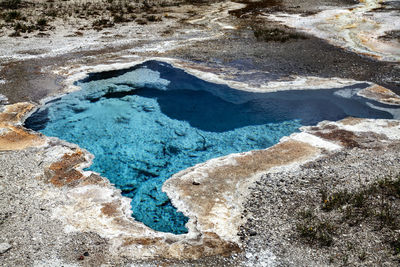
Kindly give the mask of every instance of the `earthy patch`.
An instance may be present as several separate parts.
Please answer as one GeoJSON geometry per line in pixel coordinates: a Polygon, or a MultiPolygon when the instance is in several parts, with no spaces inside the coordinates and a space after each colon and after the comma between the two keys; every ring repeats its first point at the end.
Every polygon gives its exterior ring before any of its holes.
{"type": "Polygon", "coordinates": [[[352,132],[341,129],[337,129],[327,132],[323,132],[319,131],[314,133],[313,134],[324,139],[335,141],[339,141],[342,145],[348,148],[351,148],[360,147],[360,145],[356,140],[357,136],[352,132]]]}
{"type": "MultiPolygon", "coordinates": [[[[41,137],[35,134],[31,133],[27,131],[22,127],[18,126],[13,126],[9,125],[4,127],[0,128],[0,151],[9,150],[20,150],[29,147],[43,145],[44,141],[41,137]]],[[[0,127],[2,126],[0,123],[0,127]]]]}
{"type": "Polygon", "coordinates": [[[177,242],[165,240],[161,238],[154,237],[150,238],[143,238],[131,237],[125,238],[122,246],[127,247],[134,245],[138,245],[152,247],[158,247],[158,249],[163,250],[162,258],[191,259],[195,260],[196,259],[208,257],[216,255],[220,255],[227,257],[233,254],[242,251],[237,244],[221,240],[216,234],[212,233],[204,233],[204,235],[201,243],[196,244],[185,242],[177,242]],[[169,242],[171,244],[164,244],[169,242]]]}
{"type": "Polygon", "coordinates": [[[393,127],[400,126],[400,122],[398,121],[389,121],[387,127],[389,128],[393,127]]]}
{"type": "Polygon", "coordinates": [[[47,176],[50,176],[49,181],[51,183],[57,187],[65,186],[69,185],[75,181],[82,179],[83,177],[82,173],[75,169],[78,165],[85,161],[82,151],[78,150],[78,151],[72,154],[66,154],[62,157],[61,161],[53,163],[49,168],[49,172],[48,172],[47,176]]]}
{"type": "MultiPolygon", "coordinates": [[[[314,126],[309,128],[310,133],[317,136],[327,140],[339,142],[343,146],[347,148],[352,148],[359,147],[378,150],[383,148],[382,143],[383,140],[388,140],[388,136],[385,134],[379,134],[372,131],[361,131],[356,133],[354,132],[341,129],[335,124],[322,124],[324,125],[314,126]]],[[[357,118],[349,117],[340,121],[340,124],[345,125],[354,126],[363,122],[363,119],[357,118]]],[[[398,122],[394,121],[395,122],[387,121],[388,125],[385,127],[389,128],[396,127],[398,122]]]]}
{"type": "Polygon", "coordinates": [[[93,184],[102,185],[104,185],[108,182],[105,179],[100,176],[96,174],[92,173],[92,174],[83,180],[80,180],[80,181],[79,185],[82,186],[93,184]]]}
{"type": "Polygon", "coordinates": [[[3,111],[0,114],[0,150],[17,150],[24,149],[28,147],[43,145],[44,141],[38,134],[28,131],[23,127],[18,125],[26,114],[30,112],[34,107],[34,105],[29,103],[17,103],[17,104],[5,106],[3,111]]]}
{"type": "Polygon", "coordinates": [[[203,243],[204,245],[188,247],[184,252],[187,255],[191,255],[196,256],[193,258],[198,258],[206,256],[217,255],[221,255],[226,257],[231,255],[231,254],[239,252],[241,250],[237,244],[221,240],[216,234],[212,233],[204,233],[203,243]]]}
{"type": "MultiPolygon", "coordinates": [[[[364,120],[360,118],[348,117],[340,121],[341,124],[346,125],[356,125],[363,121],[364,120]]],[[[323,129],[327,129],[326,127],[323,129]]],[[[337,128],[336,125],[335,128],[337,128]]],[[[332,126],[334,126],[333,124],[332,126]]]]}
{"type": "Polygon", "coordinates": [[[209,175],[218,179],[223,179],[228,177],[232,179],[233,178],[239,179],[249,177],[261,171],[266,171],[272,167],[286,165],[306,158],[318,152],[318,149],[306,143],[295,141],[288,141],[276,145],[269,149],[265,150],[254,151],[245,156],[236,158],[238,164],[233,166],[224,166],[216,169],[209,174],[209,175]]]}
{"type": "Polygon", "coordinates": [[[314,126],[310,127],[310,130],[313,131],[329,130],[333,130],[338,128],[336,125],[332,124],[324,124],[326,125],[318,126],[314,126]]]}
{"type": "Polygon", "coordinates": [[[217,250],[219,255],[228,256],[232,254],[232,253],[236,253],[240,251],[240,247],[236,244],[231,242],[226,242],[222,240],[214,233],[205,233],[204,236],[204,243],[206,248],[210,248],[213,250],[217,250]]]}
{"type": "Polygon", "coordinates": [[[35,107],[34,105],[30,103],[22,102],[23,103],[18,103],[11,105],[6,106],[4,110],[0,115],[0,126],[6,124],[15,124],[20,123],[23,117],[35,107]]]}
{"type": "Polygon", "coordinates": [[[109,203],[105,203],[101,205],[103,206],[101,209],[102,213],[107,216],[112,217],[118,214],[118,209],[120,206],[120,202],[113,202],[109,203]]]}
{"type": "Polygon", "coordinates": [[[170,245],[166,254],[169,259],[172,255],[172,258],[187,259],[196,259],[208,257],[216,255],[221,255],[227,257],[233,254],[241,251],[240,247],[236,243],[229,242],[222,240],[219,236],[214,233],[210,232],[205,232],[203,236],[202,243],[198,245],[194,244],[184,243],[174,243],[170,245]]]}
{"type": "Polygon", "coordinates": [[[373,85],[359,92],[358,94],[364,97],[388,104],[400,105],[400,97],[387,88],[377,85],[373,85]]]}
{"type": "Polygon", "coordinates": [[[122,246],[139,245],[143,245],[147,246],[154,245],[162,241],[162,239],[153,237],[154,238],[140,238],[131,237],[123,239],[125,240],[122,246]]]}

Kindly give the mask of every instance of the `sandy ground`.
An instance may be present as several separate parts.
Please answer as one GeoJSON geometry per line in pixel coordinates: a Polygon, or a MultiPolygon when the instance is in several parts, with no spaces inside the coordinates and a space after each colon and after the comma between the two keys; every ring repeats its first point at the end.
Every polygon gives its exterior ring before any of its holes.
{"type": "MultiPolygon", "coordinates": [[[[148,1],[149,8],[142,1],[134,9],[136,18],[131,21],[121,22],[110,28],[93,29],[94,17],[88,19],[75,14],[76,19],[50,19],[45,29],[22,34],[22,37],[8,37],[13,31],[13,27],[3,27],[0,36],[0,94],[5,95],[10,103],[25,101],[36,103],[70,89],[71,77],[86,72],[103,70],[114,64],[127,64],[153,57],[173,59],[190,71],[211,72],[229,84],[245,84],[254,89],[261,85],[269,86],[276,81],[281,89],[302,78],[302,86],[309,85],[314,78],[323,79],[316,87],[332,87],[332,81],[347,83],[365,81],[378,84],[400,94],[400,67],[399,62],[380,60],[337,44],[312,32],[301,33],[287,27],[290,21],[273,22],[267,15],[285,12],[289,18],[297,13],[304,17],[313,16],[322,10],[344,8],[356,4],[355,1],[337,0],[313,1],[284,0],[280,1],[266,1],[261,5],[251,5],[245,10],[231,12],[244,6],[240,4],[228,2],[186,4],[169,1],[148,1]],[[161,16],[162,21],[147,21],[147,15],[161,16]],[[146,25],[139,20],[146,19],[146,25]]],[[[69,146],[58,141],[46,147],[34,147],[13,151],[8,149],[0,152],[0,234],[0,266],[78,266],[153,265],[157,264],[183,266],[238,266],[245,265],[264,266],[381,265],[396,266],[396,257],[383,251],[374,252],[369,242],[376,238],[368,227],[360,231],[369,237],[349,252],[336,244],[332,249],[305,246],[296,238],[293,223],[294,206],[314,205],[321,181],[315,181],[315,176],[323,176],[324,183],[334,186],[356,188],[361,181],[351,179],[355,172],[363,172],[363,183],[372,182],[383,175],[396,172],[399,164],[399,141],[374,146],[373,140],[378,138],[373,136],[360,140],[364,148],[347,148],[337,153],[327,153],[314,164],[305,165],[293,172],[287,171],[265,174],[250,188],[249,195],[243,202],[242,251],[226,257],[215,255],[193,260],[156,259],[141,261],[115,251],[115,240],[90,231],[66,231],[65,221],[54,216],[54,207],[71,204],[67,188],[58,188],[40,179],[32,179],[46,175],[42,163],[55,148],[69,146]],[[366,261],[361,262],[358,256],[365,247],[368,255],[366,261]]],[[[398,12],[398,6],[391,2],[373,12],[398,12]]],[[[44,9],[40,5],[31,14],[36,21],[44,9]]],[[[361,237],[354,235],[345,240],[353,242],[361,237]]],[[[390,43],[396,40],[395,34],[388,34],[390,43]]],[[[110,12],[104,17],[116,20],[110,12]]]]}

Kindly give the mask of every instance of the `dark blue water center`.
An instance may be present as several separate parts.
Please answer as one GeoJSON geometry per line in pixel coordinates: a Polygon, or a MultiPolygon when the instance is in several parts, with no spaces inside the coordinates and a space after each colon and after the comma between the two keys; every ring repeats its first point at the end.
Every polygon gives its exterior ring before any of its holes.
{"type": "Polygon", "coordinates": [[[303,125],[312,125],[324,120],[337,120],[349,116],[376,118],[392,118],[391,113],[373,108],[363,99],[356,96],[355,92],[367,86],[366,84],[333,90],[322,90],[267,93],[255,93],[235,90],[226,86],[206,82],[162,62],[149,61],[129,69],[91,74],[87,79],[77,82],[82,90],[65,95],[46,104],[26,120],[26,126],[50,136],[55,136],[81,146],[95,155],[94,163],[90,168],[106,177],[120,189],[123,195],[132,198],[133,217],[156,230],[179,234],[188,232],[185,226],[188,219],[174,208],[166,195],[161,189],[163,182],[179,171],[209,159],[233,153],[265,148],[274,145],[283,137],[295,132],[303,125]]]}

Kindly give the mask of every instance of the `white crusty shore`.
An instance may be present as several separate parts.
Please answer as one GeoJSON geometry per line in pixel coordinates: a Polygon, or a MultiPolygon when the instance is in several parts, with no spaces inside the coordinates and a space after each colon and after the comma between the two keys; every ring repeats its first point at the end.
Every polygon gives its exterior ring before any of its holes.
{"type": "MultiPolygon", "coordinates": [[[[222,84],[238,90],[262,93],[284,91],[336,89],[365,84],[369,86],[358,93],[357,95],[391,105],[398,105],[400,102],[400,97],[395,94],[390,90],[367,81],[359,81],[351,79],[335,78],[325,78],[310,76],[292,76],[290,80],[281,80],[267,81],[263,84],[256,85],[251,82],[239,82],[232,79],[236,75],[251,74],[251,72],[244,72],[240,70],[221,66],[220,68],[212,67],[205,64],[195,63],[174,58],[160,57],[150,57],[132,56],[121,59],[117,62],[112,61],[107,64],[100,64],[75,67],[75,66],[64,67],[53,71],[54,73],[65,77],[63,84],[64,92],[67,93],[80,90],[80,87],[76,86],[75,82],[88,77],[90,73],[96,73],[116,70],[127,69],[150,60],[154,60],[168,63],[175,67],[183,70],[187,73],[206,81],[218,84],[222,84]]],[[[42,100],[43,104],[55,96],[42,100]]]]}
{"type": "Polygon", "coordinates": [[[398,42],[384,40],[379,38],[387,32],[400,29],[400,21],[396,12],[370,12],[373,10],[382,7],[381,3],[389,1],[381,0],[363,0],[358,4],[349,8],[341,8],[324,10],[314,15],[306,16],[295,14],[278,13],[265,15],[268,19],[280,22],[286,25],[314,35],[320,38],[324,39],[337,46],[343,47],[357,53],[366,55],[380,60],[400,62],[400,47],[398,42]]]}

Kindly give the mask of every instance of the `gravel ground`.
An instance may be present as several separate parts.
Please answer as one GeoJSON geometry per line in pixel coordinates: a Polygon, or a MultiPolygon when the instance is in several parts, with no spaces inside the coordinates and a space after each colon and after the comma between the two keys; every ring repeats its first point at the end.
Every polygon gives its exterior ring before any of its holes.
{"type": "Polygon", "coordinates": [[[360,149],[356,148],[345,150],[325,157],[304,166],[299,171],[265,175],[252,188],[252,193],[245,206],[249,220],[243,228],[243,238],[246,243],[246,254],[257,255],[262,251],[269,250],[276,255],[279,266],[398,266],[399,259],[385,242],[385,230],[377,231],[371,223],[350,227],[341,225],[340,232],[334,239],[331,246],[322,247],[304,242],[299,236],[296,226],[300,220],[298,214],[307,209],[317,209],[318,216],[328,216],[330,221],[334,221],[341,217],[337,214],[328,214],[321,211],[321,190],[325,188],[334,191],[346,189],[352,191],[385,177],[399,174],[400,154],[400,142],[389,145],[383,145],[379,148],[360,149]],[[364,252],[366,256],[364,260],[359,259],[364,252]]]}
{"type": "MultiPolygon", "coordinates": [[[[314,76],[328,78],[335,77],[352,79],[373,82],[390,89],[400,96],[400,65],[396,63],[377,61],[342,49],[329,44],[325,41],[305,34],[303,38],[293,38],[283,42],[258,39],[254,36],[254,30],[259,29],[263,30],[274,29],[289,33],[294,31],[272,22],[268,23],[251,19],[238,20],[241,29],[230,34],[221,39],[198,42],[191,46],[167,52],[165,55],[214,64],[222,64],[245,70],[256,70],[265,73],[261,79],[266,80],[281,78],[287,78],[291,75],[314,76]]],[[[250,77],[238,77],[238,79],[247,79],[250,77]]]]}
{"type": "Polygon", "coordinates": [[[0,253],[0,266],[30,266],[36,264],[43,264],[49,266],[60,266],[66,263],[78,263],[82,255],[84,258],[83,263],[93,266],[106,262],[111,259],[107,247],[107,241],[93,233],[65,233],[63,224],[51,215],[51,210],[56,204],[65,200],[62,196],[62,192],[53,186],[43,183],[39,178],[44,175],[42,163],[44,150],[32,148],[21,151],[14,151],[0,152],[1,177],[0,182],[0,243],[9,244],[9,250],[0,253]],[[87,251],[88,257],[84,255],[87,251]],[[41,259],[46,259],[42,263],[41,259]]]}

